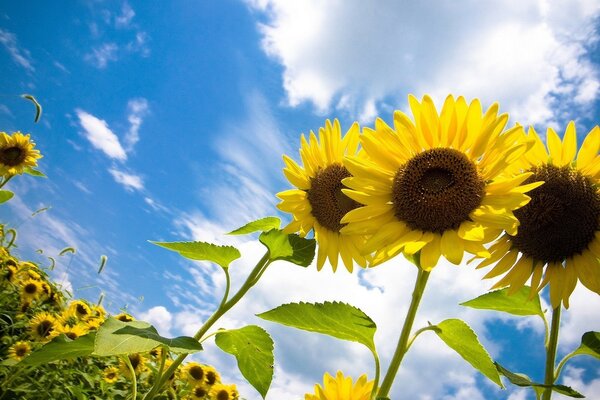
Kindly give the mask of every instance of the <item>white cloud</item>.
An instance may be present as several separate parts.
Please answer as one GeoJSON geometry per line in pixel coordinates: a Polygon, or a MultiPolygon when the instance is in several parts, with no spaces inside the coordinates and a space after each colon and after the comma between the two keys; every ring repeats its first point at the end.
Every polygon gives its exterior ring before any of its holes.
{"type": "Polygon", "coordinates": [[[124,138],[125,149],[128,151],[132,150],[135,145],[139,140],[139,130],[145,116],[148,114],[149,110],[148,101],[144,98],[136,98],[129,100],[127,105],[128,117],[127,117],[130,127],[124,138]]]}
{"type": "MultiPolygon", "coordinates": [[[[589,103],[598,98],[599,73],[597,67],[590,61],[586,46],[596,41],[595,20],[600,14],[600,6],[594,0],[580,0],[568,4],[537,0],[518,2],[511,0],[496,0],[489,2],[429,2],[401,3],[390,0],[379,2],[376,7],[367,2],[355,1],[346,2],[310,0],[301,3],[279,0],[248,1],[250,6],[267,14],[267,22],[259,25],[263,38],[263,48],[268,55],[284,66],[283,81],[289,104],[295,106],[303,102],[311,102],[322,113],[334,106],[364,120],[371,120],[378,110],[396,108],[398,104],[405,104],[407,93],[432,94],[439,102],[449,93],[481,98],[486,103],[498,100],[504,110],[523,123],[549,123],[564,115],[570,107],[580,106],[577,110],[586,110],[589,103]]],[[[566,117],[575,118],[571,111],[566,117]]]]}
{"type": "MultiPolygon", "coordinates": [[[[594,372],[594,378],[586,382],[583,378],[584,370],[580,368],[566,367],[564,374],[565,374],[562,383],[575,389],[589,399],[600,399],[600,369],[596,369],[594,372]]],[[[553,399],[561,400],[572,399],[572,397],[568,397],[560,394],[553,394],[553,399]]]]}
{"type": "Polygon", "coordinates": [[[31,55],[27,49],[19,48],[16,35],[6,30],[0,29],[0,42],[6,49],[8,51],[14,62],[18,64],[30,72],[36,71],[32,64],[31,55]]]}
{"type": "Polygon", "coordinates": [[[115,27],[120,28],[128,27],[135,15],[135,12],[129,4],[126,2],[122,5],[121,14],[115,17],[115,27]]]}
{"type": "Polygon", "coordinates": [[[110,174],[112,175],[116,182],[124,186],[125,189],[129,191],[140,191],[144,189],[143,179],[138,175],[126,172],[113,167],[109,169],[110,174]]]}
{"type": "Polygon", "coordinates": [[[127,156],[117,136],[110,130],[106,121],[98,118],[80,109],[76,109],[76,113],[79,119],[80,124],[83,129],[86,137],[94,147],[105,153],[109,157],[121,161],[126,160],[127,156]]]}
{"type": "Polygon", "coordinates": [[[84,60],[90,63],[96,67],[102,69],[106,67],[109,62],[118,60],[118,55],[117,55],[119,48],[117,44],[113,43],[105,43],[100,46],[95,48],[89,53],[84,56],[84,60]]]}
{"type": "Polygon", "coordinates": [[[140,314],[135,317],[139,319],[147,322],[151,324],[156,328],[160,335],[168,337],[172,336],[171,335],[171,326],[173,319],[172,313],[163,306],[155,306],[140,314]]]}

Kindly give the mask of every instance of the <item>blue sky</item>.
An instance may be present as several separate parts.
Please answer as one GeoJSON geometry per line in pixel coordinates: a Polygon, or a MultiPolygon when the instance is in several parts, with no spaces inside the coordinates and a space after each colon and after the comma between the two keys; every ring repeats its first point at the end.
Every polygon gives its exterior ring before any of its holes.
{"type": "MultiPolygon", "coordinates": [[[[262,254],[255,242],[223,237],[223,233],[256,218],[277,214],[275,193],[288,187],[281,172],[283,153],[296,157],[300,133],[318,129],[326,118],[339,118],[344,129],[356,120],[370,126],[378,115],[389,122],[394,109],[406,109],[407,94],[431,94],[438,103],[449,93],[480,98],[486,106],[498,100],[502,111],[511,113],[511,123],[534,124],[540,133],[550,126],[562,133],[568,120],[576,119],[580,138],[600,120],[599,4],[592,0],[576,0],[567,9],[544,1],[439,2],[428,6],[382,0],[375,8],[363,2],[250,0],[214,2],[178,1],[155,5],[150,2],[78,1],[64,7],[40,1],[35,7],[5,1],[0,8],[0,57],[3,78],[0,93],[1,130],[30,132],[44,155],[40,165],[48,180],[24,177],[9,184],[18,195],[0,210],[2,220],[18,228],[21,254],[44,262],[67,246],[77,247],[77,255],[60,257],[54,276],[77,296],[96,300],[102,291],[112,312],[124,307],[155,324],[164,335],[192,334],[213,308],[225,282],[215,266],[188,262],[152,245],[147,240],[201,240],[239,245],[245,258],[234,265],[233,277],[238,283],[262,254]],[[44,106],[42,121],[34,125],[32,106],[17,96],[22,93],[33,93],[44,106]],[[102,253],[110,258],[100,277],[95,273],[102,253]],[[31,218],[33,211],[46,207],[52,208],[31,218]]],[[[341,369],[356,376],[372,368],[369,354],[358,346],[265,323],[253,315],[289,301],[345,300],[363,308],[379,325],[377,340],[384,366],[389,359],[408,303],[414,272],[403,260],[397,260],[372,270],[350,275],[275,264],[252,293],[219,323],[222,327],[239,327],[252,322],[266,327],[276,340],[276,373],[269,399],[296,399],[312,389],[326,371],[341,369]]],[[[481,294],[490,286],[472,266],[453,267],[442,263],[434,273],[416,326],[457,316],[470,322],[492,354],[507,366],[542,379],[541,328],[537,321],[511,319],[463,309],[455,304],[481,294]]],[[[530,399],[524,390],[497,391],[432,337],[422,337],[411,351],[395,385],[392,398],[437,399],[530,399]]],[[[563,353],[576,346],[583,331],[600,330],[600,300],[580,286],[565,317],[561,340],[563,353]]],[[[591,398],[600,397],[600,367],[584,359],[566,371],[565,379],[591,398]]],[[[237,374],[234,360],[209,346],[200,359],[215,364],[230,381],[238,383],[247,399],[260,398],[237,374]]]]}

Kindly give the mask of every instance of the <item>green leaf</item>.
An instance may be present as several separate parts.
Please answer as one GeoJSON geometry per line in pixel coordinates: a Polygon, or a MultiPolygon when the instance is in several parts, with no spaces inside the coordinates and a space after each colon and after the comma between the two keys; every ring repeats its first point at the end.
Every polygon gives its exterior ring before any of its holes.
{"type": "Polygon", "coordinates": [[[140,321],[123,322],[113,318],[109,318],[101,325],[96,334],[95,345],[93,354],[99,356],[107,356],[127,354],[143,352],[147,352],[158,346],[163,345],[168,347],[169,351],[180,354],[184,354],[196,352],[203,349],[198,341],[190,337],[180,337],[172,339],[165,338],[159,335],[155,328],[146,322],[140,321]]]}
{"type": "Polygon", "coordinates": [[[451,348],[476,369],[495,383],[501,387],[503,387],[500,377],[493,361],[483,346],[482,346],[473,330],[464,321],[457,319],[447,319],[436,325],[438,329],[435,329],[435,333],[451,348]]]}
{"type": "Polygon", "coordinates": [[[21,97],[30,101],[35,105],[36,110],[36,114],[34,120],[36,124],[39,120],[41,116],[42,111],[42,107],[39,103],[35,98],[35,97],[29,94],[22,94],[21,97]]]}
{"type": "Polygon", "coordinates": [[[8,190],[0,190],[0,204],[4,203],[11,199],[14,195],[14,193],[8,190]]]}
{"type": "Polygon", "coordinates": [[[375,322],[360,309],[341,302],[309,303],[302,302],[285,304],[266,312],[256,315],[260,318],[299,329],[325,334],[337,338],[362,343],[374,352],[375,346],[373,339],[376,328],[375,322]]]}
{"type": "Polygon", "coordinates": [[[95,332],[81,336],[74,340],[70,339],[63,334],[55,338],[31,354],[27,357],[20,361],[19,365],[30,366],[36,366],[59,360],[91,355],[94,349],[95,332]]]}
{"type": "Polygon", "coordinates": [[[266,217],[261,219],[251,222],[235,230],[228,233],[228,235],[243,235],[251,233],[258,231],[264,232],[273,229],[280,229],[280,219],[276,217],[266,217]]]}
{"type": "Polygon", "coordinates": [[[267,332],[259,326],[251,325],[238,329],[216,333],[215,342],[219,348],[226,352],[235,356],[237,361],[239,370],[249,383],[265,398],[271,383],[273,375],[273,365],[274,361],[273,350],[274,345],[273,341],[267,332]]]}
{"type": "Polygon", "coordinates": [[[497,363],[495,363],[497,370],[504,376],[513,384],[522,387],[530,387],[534,388],[538,392],[542,392],[545,387],[551,386],[552,390],[556,392],[570,397],[577,398],[586,398],[582,394],[576,391],[570,387],[563,385],[547,385],[539,383],[532,382],[527,375],[514,373],[508,370],[497,363]]]}
{"type": "Polygon", "coordinates": [[[47,178],[47,177],[45,174],[38,170],[34,169],[30,167],[27,167],[24,169],[24,173],[34,176],[38,177],[47,178]]]}
{"type": "Polygon", "coordinates": [[[308,239],[302,238],[296,234],[287,234],[277,229],[273,229],[262,233],[259,238],[260,242],[268,248],[270,260],[283,260],[291,262],[297,265],[307,267],[311,263],[314,258],[316,245],[315,239],[308,239]]]}
{"type": "Polygon", "coordinates": [[[97,273],[100,274],[103,270],[106,264],[108,257],[105,255],[101,255],[100,261],[100,265],[97,273]]]}
{"type": "Polygon", "coordinates": [[[74,254],[76,253],[76,249],[73,247],[65,247],[59,254],[59,256],[62,256],[66,254],[66,253],[70,253],[74,254]]]}
{"type": "Polygon", "coordinates": [[[213,262],[219,265],[223,268],[227,268],[231,262],[241,257],[239,250],[232,246],[222,246],[204,242],[150,242],[154,244],[179,253],[179,254],[188,259],[213,262]]]}
{"type": "Polygon", "coordinates": [[[538,315],[543,318],[543,314],[540,303],[539,295],[534,296],[533,299],[529,300],[530,288],[524,285],[519,291],[512,295],[508,295],[508,288],[503,289],[487,293],[476,298],[460,304],[472,308],[500,311],[519,316],[525,316],[538,315]]]}
{"type": "Polygon", "coordinates": [[[591,331],[586,333],[582,336],[581,345],[572,353],[571,353],[569,358],[580,355],[588,355],[600,359],[600,332],[591,331]]]}

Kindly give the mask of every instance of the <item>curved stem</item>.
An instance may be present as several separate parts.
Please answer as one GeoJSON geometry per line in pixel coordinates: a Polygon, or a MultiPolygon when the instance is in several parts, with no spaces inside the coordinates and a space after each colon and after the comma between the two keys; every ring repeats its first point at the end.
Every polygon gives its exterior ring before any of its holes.
{"type": "Polygon", "coordinates": [[[577,354],[576,350],[575,350],[564,357],[559,363],[555,370],[554,379],[556,381],[557,381],[562,371],[562,369],[567,361],[573,357],[577,355],[577,354]]]}
{"type": "Polygon", "coordinates": [[[1,188],[12,179],[14,175],[9,175],[4,181],[0,183],[0,188],[1,188]]]}
{"type": "Polygon", "coordinates": [[[132,376],[132,400],[136,400],[137,396],[137,377],[134,369],[130,359],[128,355],[125,355],[121,357],[127,366],[132,376]]]}
{"type": "Polygon", "coordinates": [[[426,331],[442,331],[437,326],[429,325],[431,326],[424,327],[416,331],[409,340],[406,346],[406,351],[408,351],[412,345],[413,343],[420,334],[426,331]]]}
{"type": "Polygon", "coordinates": [[[374,358],[375,366],[375,375],[374,382],[371,394],[371,400],[375,400],[377,395],[379,379],[380,379],[380,361],[377,353],[375,350],[371,350],[374,358]]]}
{"type": "MultiPolygon", "coordinates": [[[[555,376],[554,372],[559,330],[561,310],[561,304],[553,310],[551,323],[550,336],[546,350],[547,355],[546,359],[544,384],[550,386],[554,384],[555,380],[555,376]]],[[[552,395],[552,387],[546,387],[541,400],[550,400],[552,395]]]]}
{"type": "Polygon", "coordinates": [[[403,358],[408,349],[408,343],[411,329],[413,324],[430,272],[421,269],[418,261],[420,257],[416,257],[418,269],[418,273],[413,292],[412,298],[396,349],[387,372],[378,393],[378,397],[388,397],[392,385],[403,358]]]}
{"type": "MultiPolygon", "coordinates": [[[[229,288],[229,276],[228,271],[225,271],[226,275],[227,283],[226,293],[218,308],[201,327],[194,336],[195,339],[201,342],[203,337],[219,318],[235,305],[248,291],[257,281],[257,277],[260,277],[270,263],[269,254],[268,250],[251,272],[244,283],[240,288],[237,293],[228,300],[227,299],[229,288]]],[[[166,382],[169,376],[171,376],[187,356],[189,354],[182,354],[177,357],[166,371],[162,374],[148,393],[144,396],[144,400],[151,400],[162,388],[166,382]]]]}

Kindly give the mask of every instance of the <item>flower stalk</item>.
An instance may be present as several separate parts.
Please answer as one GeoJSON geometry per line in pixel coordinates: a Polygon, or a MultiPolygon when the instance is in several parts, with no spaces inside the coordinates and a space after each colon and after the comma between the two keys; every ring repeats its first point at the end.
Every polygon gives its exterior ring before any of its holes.
{"type": "Polygon", "coordinates": [[[555,383],[555,362],[558,342],[558,338],[560,323],[561,311],[561,307],[560,305],[554,309],[552,315],[550,335],[548,343],[546,347],[546,354],[545,377],[544,384],[547,385],[543,393],[542,400],[550,400],[552,395],[552,390],[551,386],[555,383]]]}

